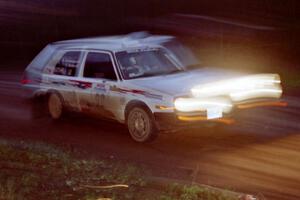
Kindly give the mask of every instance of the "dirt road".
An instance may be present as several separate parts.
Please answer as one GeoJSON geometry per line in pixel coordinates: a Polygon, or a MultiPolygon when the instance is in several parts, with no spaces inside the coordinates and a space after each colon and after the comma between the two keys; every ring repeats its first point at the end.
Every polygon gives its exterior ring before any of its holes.
{"type": "Polygon", "coordinates": [[[35,119],[31,119],[30,106],[24,102],[22,91],[18,82],[23,72],[16,70],[3,69],[0,73],[0,137],[24,140],[43,141],[73,148],[79,148],[92,157],[109,157],[113,159],[134,162],[150,167],[156,175],[182,179],[232,189],[243,192],[264,195],[267,199],[294,200],[300,200],[300,98],[289,96],[284,97],[290,106],[282,108],[269,108],[248,110],[240,114],[238,123],[233,126],[217,129],[204,128],[178,132],[178,133],[161,135],[156,141],[150,144],[138,144],[133,142],[122,125],[90,118],[77,116],[71,116],[58,123],[54,123],[47,117],[35,119]]]}

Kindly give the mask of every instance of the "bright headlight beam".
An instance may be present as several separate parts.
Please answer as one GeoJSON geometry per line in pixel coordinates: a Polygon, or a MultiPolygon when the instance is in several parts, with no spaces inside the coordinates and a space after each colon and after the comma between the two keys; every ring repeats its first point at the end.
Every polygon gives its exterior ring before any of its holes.
{"type": "Polygon", "coordinates": [[[278,74],[259,74],[257,75],[252,75],[239,78],[231,79],[222,81],[218,81],[214,83],[205,84],[195,87],[191,89],[192,94],[196,97],[211,97],[225,95],[229,95],[241,93],[245,92],[246,93],[254,93],[254,91],[260,91],[260,96],[256,97],[263,97],[264,94],[268,94],[275,89],[276,93],[281,93],[282,91],[280,87],[281,80],[278,74]],[[265,93],[263,92],[265,89],[265,93]]]}
{"type": "Polygon", "coordinates": [[[175,108],[179,111],[186,112],[201,111],[205,111],[210,108],[216,108],[216,107],[221,109],[225,112],[229,112],[232,108],[233,105],[231,103],[229,99],[223,98],[211,98],[207,99],[191,98],[179,98],[175,100],[174,105],[175,103],[175,108]]]}
{"type": "Polygon", "coordinates": [[[266,97],[279,98],[281,96],[282,92],[282,90],[280,89],[256,89],[252,90],[244,91],[232,93],[231,92],[230,97],[235,101],[240,101],[251,98],[255,98],[263,96],[266,97]]]}

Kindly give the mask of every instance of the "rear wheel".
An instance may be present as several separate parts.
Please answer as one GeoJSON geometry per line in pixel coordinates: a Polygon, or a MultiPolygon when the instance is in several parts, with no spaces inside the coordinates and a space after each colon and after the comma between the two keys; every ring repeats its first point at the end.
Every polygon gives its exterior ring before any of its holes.
{"type": "Polygon", "coordinates": [[[63,103],[61,97],[56,93],[51,93],[48,98],[48,110],[51,117],[56,120],[62,117],[63,111],[63,103]]]}
{"type": "Polygon", "coordinates": [[[149,142],[155,139],[158,135],[158,131],[155,125],[154,120],[154,119],[151,113],[142,107],[133,107],[129,112],[127,118],[127,126],[130,134],[133,139],[138,142],[149,142]]]}

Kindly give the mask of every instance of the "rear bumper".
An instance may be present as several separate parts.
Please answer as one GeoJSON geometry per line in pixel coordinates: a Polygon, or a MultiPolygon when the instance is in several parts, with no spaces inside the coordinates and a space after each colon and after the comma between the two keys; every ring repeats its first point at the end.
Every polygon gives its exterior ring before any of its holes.
{"type": "Polygon", "coordinates": [[[240,112],[243,112],[248,109],[260,107],[283,107],[287,106],[287,102],[279,100],[265,100],[262,101],[243,102],[235,105],[234,109],[228,114],[224,114],[223,118],[211,119],[207,119],[206,112],[202,113],[184,113],[174,112],[170,113],[158,112],[154,113],[154,117],[158,126],[160,130],[168,130],[181,127],[186,128],[198,126],[202,126],[208,124],[220,124],[230,125],[235,123],[235,115],[240,112]]]}
{"type": "Polygon", "coordinates": [[[38,91],[38,88],[34,86],[28,85],[22,85],[21,90],[22,98],[29,99],[31,99],[35,97],[36,91],[38,91]]]}

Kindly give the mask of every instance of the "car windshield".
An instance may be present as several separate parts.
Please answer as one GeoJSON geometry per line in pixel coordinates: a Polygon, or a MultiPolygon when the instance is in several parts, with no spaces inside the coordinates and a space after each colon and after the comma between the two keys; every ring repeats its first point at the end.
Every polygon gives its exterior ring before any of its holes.
{"type": "Polygon", "coordinates": [[[192,66],[197,66],[201,65],[201,63],[195,56],[190,49],[183,45],[183,44],[176,40],[172,40],[161,44],[165,47],[172,52],[183,66],[187,69],[191,68],[189,67],[192,66]]]}
{"type": "Polygon", "coordinates": [[[169,74],[179,72],[183,70],[177,67],[176,67],[167,52],[162,49],[149,49],[143,50],[139,49],[134,51],[128,51],[116,52],[116,56],[124,79],[133,79],[137,78],[153,76],[169,74]]]}

